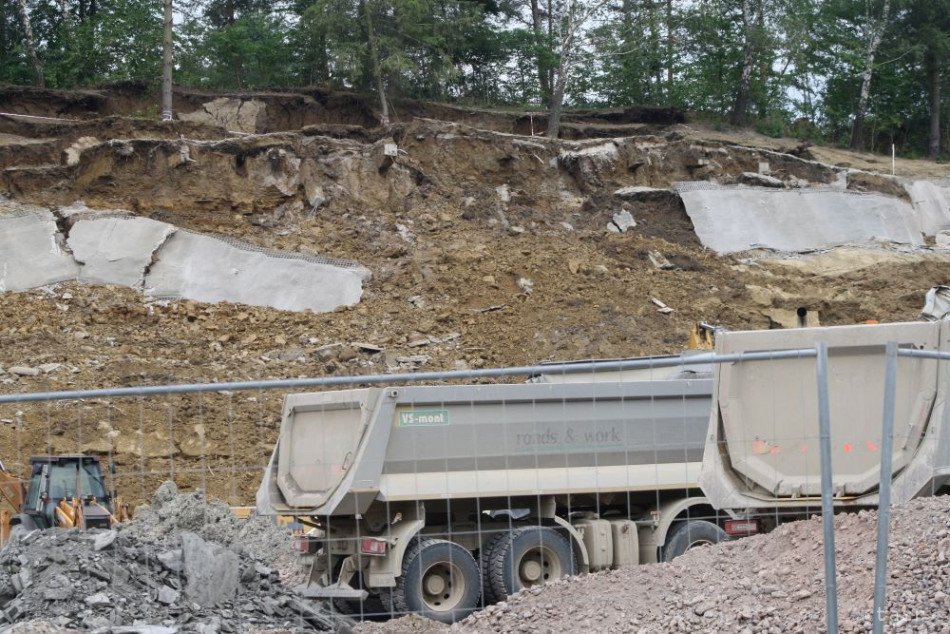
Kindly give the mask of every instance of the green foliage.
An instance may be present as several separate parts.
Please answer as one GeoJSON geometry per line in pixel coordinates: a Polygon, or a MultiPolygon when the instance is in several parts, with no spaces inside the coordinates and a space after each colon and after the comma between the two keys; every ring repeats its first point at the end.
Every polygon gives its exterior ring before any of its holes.
{"type": "MultiPolygon", "coordinates": [[[[486,105],[516,104],[533,110],[546,107],[569,0],[538,0],[534,16],[531,0],[196,0],[188,3],[176,0],[175,80],[177,84],[222,89],[256,89],[315,84],[367,92],[376,92],[367,17],[373,24],[382,83],[388,96],[443,100],[486,105]]],[[[758,131],[771,136],[789,135],[847,143],[855,116],[871,27],[886,0],[749,0],[750,21],[743,22],[742,0],[613,0],[580,32],[568,74],[567,105],[579,106],[664,105],[705,114],[711,122],[722,121],[734,106],[747,43],[753,56],[748,115],[758,131]]],[[[157,83],[161,73],[161,0],[68,0],[65,20],[58,0],[28,0],[29,15],[48,87],[78,87],[128,79],[157,83]]],[[[931,121],[931,83],[945,80],[950,68],[950,0],[893,0],[873,69],[865,126],[869,147],[886,152],[892,143],[905,153],[926,151],[931,121]]],[[[16,2],[0,3],[0,83],[33,83],[16,2]]],[[[944,144],[950,139],[945,98],[939,108],[944,144]]],[[[582,10],[599,0],[577,0],[582,10]]]]}

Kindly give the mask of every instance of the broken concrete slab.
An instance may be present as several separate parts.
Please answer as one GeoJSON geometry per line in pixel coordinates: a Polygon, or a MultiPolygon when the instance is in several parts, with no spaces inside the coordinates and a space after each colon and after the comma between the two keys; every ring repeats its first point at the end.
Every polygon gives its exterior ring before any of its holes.
{"type": "Polygon", "coordinates": [[[237,591],[239,580],[239,559],[236,553],[219,545],[206,541],[194,533],[184,531],[181,535],[183,558],[183,567],[186,580],[185,597],[203,607],[211,607],[232,599],[237,591]]]}
{"type": "Polygon", "coordinates": [[[903,200],[874,193],[856,193],[826,189],[817,190],[776,190],[718,186],[707,182],[679,183],[677,187],[696,233],[703,245],[720,253],[730,253],[759,248],[798,252],[839,245],[887,242],[915,245],[923,245],[921,228],[913,208],[903,200]]]}
{"type": "Polygon", "coordinates": [[[614,191],[613,195],[622,199],[636,201],[651,200],[657,198],[662,198],[670,196],[673,192],[667,189],[656,188],[644,186],[627,186],[614,191]]]}
{"type": "Polygon", "coordinates": [[[11,208],[4,204],[0,217],[0,291],[20,291],[72,279],[78,275],[79,266],[65,249],[53,215],[48,209],[24,205],[11,208]]]}
{"type": "Polygon", "coordinates": [[[774,188],[785,188],[785,183],[779,179],[767,175],[763,173],[749,172],[744,172],[739,176],[738,181],[747,185],[774,188]]]}
{"type": "Polygon", "coordinates": [[[637,224],[632,214],[628,210],[623,210],[613,215],[610,230],[624,233],[637,226],[637,224]]]}
{"type": "Polygon", "coordinates": [[[8,205],[16,212],[0,216],[0,291],[19,291],[73,279],[88,283],[121,285],[143,290],[149,295],[164,299],[190,299],[209,302],[231,302],[298,311],[328,312],[342,306],[358,303],[362,295],[362,283],[372,275],[364,266],[342,260],[262,249],[233,240],[187,231],[167,223],[117,213],[97,214],[77,204],[68,219],[73,223],[65,242],[50,210],[20,205],[8,205]]]}
{"type": "Polygon", "coordinates": [[[910,197],[912,205],[917,213],[922,230],[928,235],[932,235],[946,229],[950,229],[950,181],[941,181],[918,180],[904,183],[904,187],[910,197]]]}
{"type": "Polygon", "coordinates": [[[266,117],[267,106],[263,101],[252,99],[244,99],[228,97],[221,97],[202,104],[202,109],[187,113],[179,113],[178,118],[184,121],[190,121],[221,126],[227,130],[252,134],[257,133],[261,124],[266,117]]]}
{"type": "Polygon", "coordinates": [[[370,275],[367,269],[357,266],[343,266],[329,260],[292,254],[275,254],[220,238],[183,231],[178,231],[168,239],[159,253],[146,278],[146,293],[155,297],[183,297],[206,302],[224,301],[292,310],[330,311],[340,306],[356,304],[360,300],[363,280],[370,275]]]}
{"type": "Polygon", "coordinates": [[[151,263],[153,255],[170,235],[177,231],[173,225],[144,218],[116,217],[94,217],[77,220],[70,231],[67,243],[77,260],[83,263],[79,273],[79,281],[95,284],[113,284],[142,288],[146,269],[151,263]]]}

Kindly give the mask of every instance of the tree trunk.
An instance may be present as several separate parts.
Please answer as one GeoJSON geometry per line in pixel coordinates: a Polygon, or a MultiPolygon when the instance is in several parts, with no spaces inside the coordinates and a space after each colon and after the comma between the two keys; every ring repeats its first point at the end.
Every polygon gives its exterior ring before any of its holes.
{"type": "Polygon", "coordinates": [[[61,17],[62,23],[65,24],[70,21],[69,15],[68,0],[59,0],[61,17]]]}
{"type": "Polygon", "coordinates": [[[531,0],[532,25],[536,49],[536,59],[539,87],[539,93],[542,106],[548,105],[550,100],[551,92],[550,77],[543,56],[541,48],[544,34],[544,27],[540,10],[539,0],[531,0]]]}
{"type": "Polygon", "coordinates": [[[555,80],[551,98],[546,136],[553,139],[558,138],[560,125],[560,121],[567,81],[567,71],[570,53],[571,52],[562,46],[560,58],[555,74],[555,80]]]}
{"type": "Polygon", "coordinates": [[[560,121],[567,82],[567,77],[570,64],[570,57],[573,52],[574,32],[575,26],[574,21],[575,17],[574,12],[576,8],[576,0],[572,0],[567,12],[564,35],[559,47],[559,59],[555,73],[548,119],[548,124],[546,132],[546,137],[554,139],[559,137],[560,121]]]}
{"type": "MultiPolygon", "coordinates": [[[[885,0],[881,17],[877,22],[871,24],[871,35],[867,47],[858,104],[855,113],[850,148],[857,150],[864,150],[865,146],[864,131],[864,126],[869,98],[875,56],[883,35],[888,20],[890,5],[890,0],[885,0]]],[[[868,15],[869,23],[872,19],[868,15]]]]}
{"type": "Polygon", "coordinates": [[[651,92],[651,99],[654,104],[658,104],[660,101],[659,96],[662,91],[662,54],[660,48],[660,40],[659,27],[657,13],[657,4],[655,0],[648,0],[646,1],[650,43],[650,56],[649,63],[652,87],[651,92]]]}
{"type": "MultiPolygon", "coordinates": [[[[553,0],[546,0],[547,17],[547,27],[548,41],[549,43],[554,41],[554,13],[553,0]]],[[[555,68],[549,66],[546,70],[547,80],[547,84],[549,91],[553,92],[555,68]]]]}
{"type": "Polygon", "coordinates": [[[234,0],[227,0],[225,6],[225,18],[226,24],[231,25],[235,24],[235,9],[234,0]]]}
{"type": "Polygon", "coordinates": [[[928,158],[933,161],[937,160],[939,156],[940,144],[940,119],[941,97],[941,87],[940,64],[935,53],[928,54],[928,68],[930,91],[930,127],[928,151],[928,158]]]}
{"type": "Polygon", "coordinates": [[[765,13],[763,0],[756,0],[756,26],[754,42],[758,55],[758,73],[759,89],[757,92],[757,108],[759,118],[766,118],[768,106],[766,87],[770,65],[770,61],[765,53],[764,45],[765,41],[766,29],[764,15],[765,13]]]}
{"type": "Polygon", "coordinates": [[[173,71],[173,0],[163,0],[164,8],[163,60],[162,71],[162,108],[161,117],[163,121],[171,121],[173,117],[173,104],[172,99],[173,79],[172,75],[173,71]]]}
{"type": "Polygon", "coordinates": [[[667,0],[666,5],[666,18],[667,40],[666,44],[667,52],[667,100],[670,100],[673,91],[674,73],[674,46],[673,23],[673,7],[672,0],[667,0]]]}
{"type": "Polygon", "coordinates": [[[734,125],[740,125],[745,122],[749,102],[751,77],[754,60],[751,28],[752,18],[751,13],[752,9],[750,0],[742,0],[742,14],[744,41],[743,52],[743,61],[738,88],[734,105],[729,121],[734,125]]]}
{"type": "Polygon", "coordinates": [[[31,64],[34,72],[34,85],[41,88],[45,87],[43,68],[42,62],[39,58],[36,50],[34,37],[28,12],[26,0],[19,0],[19,15],[23,32],[24,44],[31,64]]]}
{"type": "Polygon", "coordinates": [[[385,88],[380,63],[376,36],[373,24],[371,8],[367,4],[366,0],[360,0],[360,8],[363,12],[367,31],[367,37],[374,81],[380,102],[381,112],[381,123],[386,130],[390,128],[389,108],[385,93],[385,88]]]}

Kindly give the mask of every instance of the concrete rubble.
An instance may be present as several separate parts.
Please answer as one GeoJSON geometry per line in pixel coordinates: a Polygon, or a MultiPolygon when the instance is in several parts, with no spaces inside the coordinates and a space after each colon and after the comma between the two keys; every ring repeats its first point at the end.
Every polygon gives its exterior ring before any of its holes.
{"type": "Polygon", "coordinates": [[[184,230],[170,224],[145,218],[113,214],[73,213],[60,224],[49,209],[7,204],[0,218],[0,291],[20,291],[74,279],[87,283],[128,286],[156,298],[180,298],[211,302],[224,301],[286,310],[324,312],[358,303],[362,295],[363,283],[370,275],[368,270],[351,262],[259,249],[236,241],[184,230]]]}
{"type": "Polygon", "coordinates": [[[782,251],[799,252],[846,244],[895,243],[918,246],[923,245],[923,229],[917,210],[904,200],[876,193],[855,193],[847,191],[727,187],[705,182],[683,182],[677,188],[697,234],[703,245],[722,254],[765,248],[782,251]]]}
{"type": "Polygon", "coordinates": [[[139,517],[113,531],[63,529],[16,534],[0,553],[0,618],[11,624],[41,619],[48,631],[95,630],[106,632],[199,632],[203,634],[272,629],[287,631],[340,631],[349,628],[347,620],[318,604],[302,598],[283,585],[281,565],[287,567],[291,535],[264,518],[238,520],[222,502],[207,502],[200,494],[179,494],[170,482],[159,488],[150,507],[142,508],[139,517]]]}

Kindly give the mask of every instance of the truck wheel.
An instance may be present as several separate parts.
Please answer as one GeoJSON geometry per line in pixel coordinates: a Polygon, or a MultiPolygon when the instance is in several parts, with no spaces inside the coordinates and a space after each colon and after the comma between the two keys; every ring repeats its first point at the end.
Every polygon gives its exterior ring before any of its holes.
{"type": "Polygon", "coordinates": [[[402,574],[397,580],[396,586],[384,600],[388,599],[395,613],[417,612],[431,619],[445,623],[451,623],[465,618],[476,609],[481,590],[481,580],[478,566],[471,554],[463,547],[450,541],[434,539],[419,539],[410,545],[403,558],[402,574]]]}
{"type": "Polygon", "coordinates": [[[675,527],[668,538],[663,550],[663,562],[670,562],[690,549],[701,545],[716,544],[724,541],[728,541],[729,537],[719,526],[711,522],[703,520],[686,520],[675,527]]]}
{"type": "Polygon", "coordinates": [[[493,540],[491,551],[487,553],[489,568],[484,582],[487,590],[494,600],[500,600],[524,588],[540,585],[564,576],[576,574],[576,565],[570,542],[561,534],[551,528],[525,527],[502,535],[500,539],[493,540]]]}

